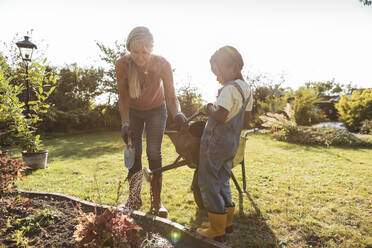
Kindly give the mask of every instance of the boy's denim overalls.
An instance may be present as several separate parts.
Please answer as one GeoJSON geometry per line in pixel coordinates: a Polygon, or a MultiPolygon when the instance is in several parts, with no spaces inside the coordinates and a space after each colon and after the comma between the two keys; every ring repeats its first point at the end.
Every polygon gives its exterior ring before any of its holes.
{"type": "Polygon", "coordinates": [[[244,101],[244,94],[242,89],[237,82],[231,81],[224,84],[224,86],[218,91],[221,92],[224,87],[231,85],[237,88],[242,97],[243,105],[239,113],[230,120],[224,123],[218,123],[213,118],[209,117],[201,138],[200,151],[200,159],[198,171],[198,181],[204,205],[209,212],[220,214],[226,213],[226,207],[234,206],[231,196],[230,181],[232,165],[232,161],[238,149],[242,129],[244,124],[245,112],[246,107],[252,95],[251,92],[248,98],[244,101]]]}

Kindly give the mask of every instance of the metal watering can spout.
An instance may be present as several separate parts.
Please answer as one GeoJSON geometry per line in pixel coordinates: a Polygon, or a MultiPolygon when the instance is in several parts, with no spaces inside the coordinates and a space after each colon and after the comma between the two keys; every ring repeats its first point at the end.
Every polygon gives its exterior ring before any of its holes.
{"type": "Polygon", "coordinates": [[[151,182],[153,174],[153,172],[148,168],[144,168],[143,171],[143,175],[147,182],[151,182]]]}

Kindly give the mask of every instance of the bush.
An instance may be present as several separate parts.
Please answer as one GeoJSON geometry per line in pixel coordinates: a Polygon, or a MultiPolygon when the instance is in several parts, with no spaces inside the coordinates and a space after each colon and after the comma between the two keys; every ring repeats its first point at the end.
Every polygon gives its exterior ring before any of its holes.
{"type": "Polygon", "coordinates": [[[263,115],[259,117],[263,123],[262,126],[267,128],[274,132],[276,131],[280,131],[284,129],[291,130],[295,130],[296,126],[298,126],[294,122],[287,119],[285,115],[281,114],[272,113],[268,113],[265,115],[263,115]]]}
{"type": "Polygon", "coordinates": [[[353,92],[351,96],[342,96],[339,102],[335,106],[338,111],[340,115],[340,120],[344,122],[345,126],[347,127],[349,131],[355,132],[359,131],[361,127],[364,120],[372,120],[372,89],[366,89],[364,90],[357,90],[353,92]]]}
{"type": "Polygon", "coordinates": [[[359,131],[363,134],[371,134],[372,136],[372,120],[364,120],[362,123],[361,130],[359,131]]]}
{"type": "Polygon", "coordinates": [[[299,125],[308,126],[319,123],[321,121],[326,119],[325,113],[319,108],[314,105],[320,100],[317,93],[315,89],[307,88],[301,88],[295,92],[295,99],[293,104],[294,116],[295,121],[299,125]]]}
{"type": "Polygon", "coordinates": [[[45,132],[67,132],[79,130],[90,130],[100,128],[106,128],[111,129],[120,130],[120,126],[121,122],[119,113],[116,106],[106,104],[89,107],[90,108],[85,107],[74,109],[67,111],[62,111],[55,107],[50,108],[47,115],[41,116],[44,120],[42,126],[40,126],[40,129],[45,132]]]}
{"type": "Polygon", "coordinates": [[[371,142],[364,141],[360,139],[351,133],[346,130],[335,129],[325,128],[317,128],[311,127],[299,126],[292,122],[286,119],[284,115],[269,113],[264,116],[260,116],[260,118],[263,122],[263,126],[268,128],[272,136],[277,140],[282,141],[299,144],[310,145],[323,145],[327,146],[336,145],[359,146],[372,146],[371,142]]]}
{"type": "Polygon", "coordinates": [[[278,113],[283,112],[286,105],[286,97],[282,95],[285,90],[280,86],[284,80],[283,78],[281,83],[275,83],[264,74],[260,74],[258,75],[251,75],[246,78],[246,80],[250,86],[253,93],[253,105],[252,107],[250,125],[253,127],[258,127],[262,124],[261,116],[269,112],[274,113],[278,113]]]}
{"type": "Polygon", "coordinates": [[[0,148],[7,148],[12,146],[16,144],[15,141],[15,139],[13,138],[11,133],[6,132],[2,133],[2,131],[5,131],[10,129],[10,121],[5,120],[1,121],[0,119],[0,148]]]}
{"type": "Polygon", "coordinates": [[[292,143],[310,145],[324,145],[328,147],[337,145],[340,146],[372,146],[372,144],[362,140],[346,130],[326,128],[318,128],[299,126],[295,132],[289,134],[284,132],[274,132],[273,137],[281,141],[284,141],[292,143]]]}
{"type": "Polygon", "coordinates": [[[120,130],[121,126],[121,119],[118,107],[118,105],[103,104],[101,105],[97,105],[94,109],[100,116],[100,118],[103,122],[103,127],[110,129],[116,130],[120,130]]]}
{"type": "Polygon", "coordinates": [[[39,150],[40,140],[40,136],[36,134],[38,125],[42,120],[40,117],[41,113],[46,113],[49,106],[45,101],[53,91],[55,87],[54,85],[57,77],[47,72],[45,66],[34,62],[28,72],[28,78],[34,91],[35,98],[28,102],[29,108],[29,113],[26,112],[25,102],[20,101],[19,96],[24,88],[13,84],[10,82],[15,78],[6,76],[5,69],[2,67],[0,71],[0,120],[9,123],[9,128],[7,131],[11,133],[16,137],[22,148],[28,152],[35,152],[39,150]],[[25,111],[28,115],[24,115],[25,111]]]}
{"type": "MultiPolygon", "coordinates": [[[[178,90],[177,91],[177,97],[179,101],[182,112],[184,113],[186,117],[189,117],[196,113],[203,104],[203,101],[201,97],[201,94],[199,93],[197,88],[192,86],[191,84],[186,84],[188,85],[183,86],[178,90]]],[[[174,123],[173,117],[169,111],[168,109],[168,116],[166,126],[169,130],[169,128],[173,128],[175,124],[174,123]]]]}
{"type": "Polygon", "coordinates": [[[285,97],[276,95],[267,95],[263,100],[257,99],[254,98],[254,102],[252,111],[252,115],[251,122],[253,126],[260,126],[262,125],[262,121],[259,116],[266,114],[267,113],[274,113],[287,115],[284,112],[284,110],[286,103],[285,97]]]}
{"type": "Polygon", "coordinates": [[[54,132],[58,131],[63,132],[68,132],[74,130],[87,130],[96,128],[103,127],[103,120],[98,112],[91,109],[83,108],[75,109],[68,111],[63,111],[56,108],[52,107],[47,115],[43,117],[45,121],[44,125],[41,127],[44,132],[54,132]]]}

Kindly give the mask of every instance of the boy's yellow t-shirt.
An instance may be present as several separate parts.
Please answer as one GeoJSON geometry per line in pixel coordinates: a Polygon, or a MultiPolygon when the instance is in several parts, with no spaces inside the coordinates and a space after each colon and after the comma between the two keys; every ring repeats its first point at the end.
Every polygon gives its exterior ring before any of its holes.
{"type": "MultiPolygon", "coordinates": [[[[217,98],[216,102],[215,103],[216,106],[220,106],[224,108],[229,111],[226,121],[228,121],[238,114],[242,107],[243,106],[242,97],[239,91],[236,87],[232,85],[227,85],[229,86],[224,87],[217,98]]],[[[245,81],[238,79],[239,80],[235,80],[243,90],[245,100],[247,99],[250,94],[252,94],[252,92],[249,86],[245,81]]],[[[245,111],[250,111],[252,110],[253,102],[253,96],[251,96],[250,100],[247,105],[245,111]]]]}

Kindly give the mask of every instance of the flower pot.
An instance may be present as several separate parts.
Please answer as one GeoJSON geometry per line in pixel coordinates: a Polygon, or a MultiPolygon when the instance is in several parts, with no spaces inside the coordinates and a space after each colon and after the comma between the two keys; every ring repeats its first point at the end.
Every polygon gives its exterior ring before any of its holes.
{"type": "Polygon", "coordinates": [[[34,152],[29,152],[23,151],[22,154],[23,161],[25,162],[27,166],[34,170],[35,169],[44,169],[46,168],[48,152],[47,150],[40,150],[42,151],[34,152]]]}

